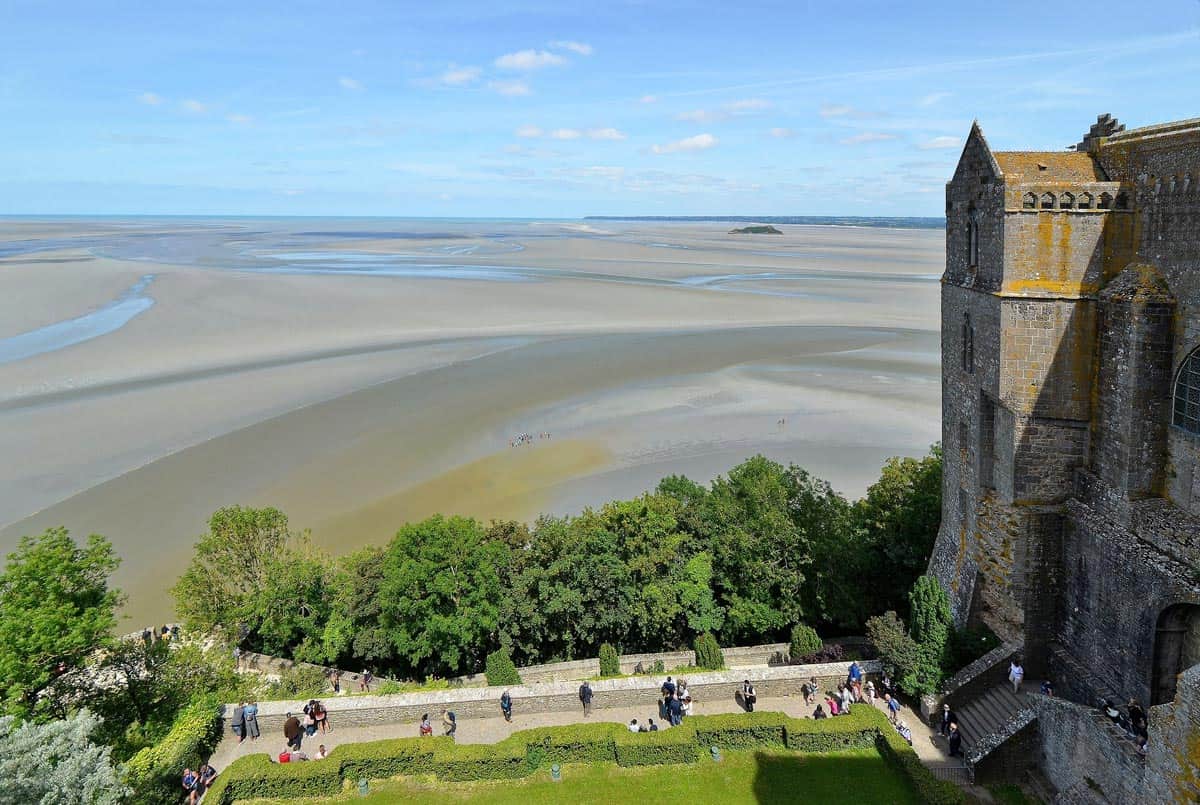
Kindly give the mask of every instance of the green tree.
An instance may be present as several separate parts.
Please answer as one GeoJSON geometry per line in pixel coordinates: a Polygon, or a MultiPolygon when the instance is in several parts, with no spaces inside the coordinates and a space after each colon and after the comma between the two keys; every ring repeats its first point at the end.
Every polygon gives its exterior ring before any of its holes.
{"type": "Polygon", "coordinates": [[[725,668],[723,654],[715,637],[711,634],[706,633],[697,637],[694,644],[695,660],[695,665],[699,668],[718,670],[725,668]]]}
{"type": "Polygon", "coordinates": [[[384,576],[385,547],[370,546],[337,559],[329,577],[329,615],[321,631],[320,662],[338,665],[357,665],[366,663],[374,667],[388,667],[394,664],[395,648],[382,622],[382,605],[379,592],[384,576]]]}
{"type": "Polygon", "coordinates": [[[63,697],[42,696],[56,681],[83,666],[97,649],[111,644],[116,621],[116,608],[123,599],[118,590],[108,588],[109,577],[119,564],[108,540],[93,534],[82,549],[69,536],[66,528],[51,529],[36,537],[24,537],[11,555],[0,579],[0,704],[6,712],[22,717],[42,720],[65,715],[67,703],[63,697]]]}
{"type": "Polygon", "coordinates": [[[605,643],[600,646],[599,653],[599,665],[601,677],[607,677],[618,676],[620,673],[620,660],[618,652],[611,644],[605,643]]]}
{"type": "MultiPolygon", "coordinates": [[[[208,533],[198,541],[191,563],[172,590],[178,615],[192,628],[206,632],[218,627],[229,631],[233,639],[273,654],[291,654],[307,636],[321,634],[328,609],[325,575],[327,563],[303,535],[289,532],[287,517],[277,509],[234,506],[217,510],[210,519],[208,533]]],[[[311,644],[303,649],[300,655],[315,656],[321,651],[311,644]]]]}
{"type": "Polygon", "coordinates": [[[913,681],[907,686],[915,693],[932,693],[941,682],[947,659],[947,648],[952,622],[948,598],[939,581],[932,576],[924,575],[918,578],[909,594],[911,610],[910,628],[912,637],[918,646],[918,662],[913,671],[913,681]]]}
{"type": "Polygon", "coordinates": [[[485,662],[485,675],[488,686],[519,685],[523,682],[507,648],[500,648],[488,655],[485,662]]]}
{"type": "Polygon", "coordinates": [[[94,805],[117,805],[130,794],[112,761],[110,748],[93,744],[91,737],[99,726],[99,719],[83,709],[67,718],[42,724],[30,723],[19,724],[13,716],[0,716],[0,803],[39,803],[43,805],[74,805],[79,802],[94,805]]]}
{"type": "Polygon", "coordinates": [[[913,671],[920,661],[918,646],[909,634],[903,622],[894,611],[888,611],[882,615],[869,618],[866,623],[866,635],[877,651],[886,672],[890,674],[907,693],[918,694],[917,690],[910,688],[910,684],[916,681],[913,671]]]}
{"type": "Polygon", "coordinates": [[[623,642],[629,629],[636,590],[629,571],[619,553],[617,539],[598,518],[590,515],[577,518],[540,517],[524,546],[513,550],[511,575],[502,604],[502,628],[507,642],[512,646],[514,655],[527,664],[595,655],[602,642],[623,642]]]}
{"type": "Polygon", "coordinates": [[[421,522],[404,526],[389,544],[384,557],[384,577],[380,586],[381,623],[395,649],[402,670],[422,676],[432,673],[447,675],[479,669],[488,650],[499,644],[498,631],[503,591],[501,581],[509,563],[509,546],[485,539],[485,531],[473,518],[434,516],[421,522]]]}
{"type": "Polygon", "coordinates": [[[793,626],[790,637],[789,654],[792,661],[823,649],[823,642],[816,631],[811,627],[801,623],[793,626]]]}
{"type": "Polygon", "coordinates": [[[884,465],[879,479],[853,507],[853,520],[861,536],[861,543],[854,555],[860,559],[856,571],[864,614],[903,607],[908,589],[926,568],[941,521],[942,454],[940,445],[933,445],[924,458],[891,458],[884,465]]]}

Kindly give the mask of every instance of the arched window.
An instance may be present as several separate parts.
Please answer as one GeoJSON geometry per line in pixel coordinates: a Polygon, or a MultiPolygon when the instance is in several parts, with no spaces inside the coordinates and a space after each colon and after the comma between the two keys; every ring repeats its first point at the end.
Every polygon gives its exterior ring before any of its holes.
{"type": "Polygon", "coordinates": [[[1022,201],[1022,209],[1036,209],[1037,205],[1037,195],[1031,192],[1029,192],[1024,194],[1022,201]]]}
{"type": "Polygon", "coordinates": [[[1173,701],[1176,695],[1178,675],[1200,662],[1200,605],[1183,603],[1169,606],[1160,614],[1156,630],[1152,673],[1151,704],[1155,705],[1173,701]]]}
{"type": "Polygon", "coordinates": [[[1173,424],[1191,433],[1200,434],[1200,347],[1188,354],[1179,370],[1175,382],[1173,416],[1173,424]]]}
{"type": "Polygon", "coordinates": [[[1112,206],[1112,195],[1104,191],[1099,198],[1099,209],[1110,209],[1112,206]]]}
{"type": "Polygon", "coordinates": [[[1129,203],[1129,199],[1128,194],[1124,192],[1121,192],[1117,194],[1115,201],[1115,208],[1121,210],[1128,209],[1129,203]]]}
{"type": "Polygon", "coordinates": [[[1091,209],[1093,204],[1093,198],[1091,194],[1084,192],[1079,195],[1077,207],[1079,209],[1091,209]]]}
{"type": "Polygon", "coordinates": [[[963,370],[969,374],[974,373],[974,329],[969,314],[964,314],[961,333],[962,354],[961,357],[963,370]]]}
{"type": "Polygon", "coordinates": [[[1064,192],[1059,199],[1059,209],[1070,209],[1074,207],[1075,199],[1074,195],[1068,192],[1064,192]]]}
{"type": "Polygon", "coordinates": [[[968,211],[968,266],[973,267],[978,266],[979,260],[979,214],[977,210],[973,208],[968,211]]]}
{"type": "Polygon", "coordinates": [[[1055,198],[1054,194],[1048,192],[1041,195],[1040,208],[1044,210],[1049,209],[1055,209],[1055,198]]]}

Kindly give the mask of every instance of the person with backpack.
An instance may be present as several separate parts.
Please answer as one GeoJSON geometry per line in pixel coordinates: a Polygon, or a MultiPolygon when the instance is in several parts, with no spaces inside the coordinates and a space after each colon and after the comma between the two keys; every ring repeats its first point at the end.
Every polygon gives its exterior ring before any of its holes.
{"type": "Polygon", "coordinates": [[[454,737],[457,726],[455,712],[442,709],[441,718],[444,729],[444,735],[454,737]]]}
{"type": "Polygon", "coordinates": [[[580,702],[582,703],[584,717],[589,717],[592,709],[593,691],[588,681],[585,680],[580,686],[578,694],[580,702]]]}
{"type": "Polygon", "coordinates": [[[500,698],[500,704],[501,710],[506,722],[511,722],[512,718],[512,699],[509,691],[505,690],[500,698]]]}

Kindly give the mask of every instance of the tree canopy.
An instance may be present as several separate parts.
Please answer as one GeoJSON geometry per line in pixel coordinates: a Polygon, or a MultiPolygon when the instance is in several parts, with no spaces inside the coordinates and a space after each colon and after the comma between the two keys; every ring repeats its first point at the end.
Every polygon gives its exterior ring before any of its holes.
{"type": "Polygon", "coordinates": [[[78,546],[64,528],[55,528],[35,537],[24,537],[10,556],[0,582],[0,704],[7,713],[26,718],[44,720],[65,714],[67,703],[59,697],[41,695],[58,679],[82,667],[95,650],[110,643],[116,623],[116,609],[123,599],[119,591],[108,586],[108,578],[120,563],[106,538],[92,534],[83,547],[78,546]]]}

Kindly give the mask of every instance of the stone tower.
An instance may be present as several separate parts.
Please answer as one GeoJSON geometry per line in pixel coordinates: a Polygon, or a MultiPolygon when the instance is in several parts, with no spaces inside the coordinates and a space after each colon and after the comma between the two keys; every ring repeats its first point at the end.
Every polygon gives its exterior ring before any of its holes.
{"type": "Polygon", "coordinates": [[[947,253],[942,295],[943,438],[944,452],[943,520],[929,568],[947,589],[957,623],[983,622],[1006,641],[1021,646],[1030,675],[1053,677],[1075,701],[1092,703],[1100,696],[1132,698],[1191,714],[1179,728],[1200,730],[1200,702],[1175,702],[1183,670],[1200,681],[1200,187],[1200,119],[1129,130],[1105,114],[1071,152],[993,152],[975,124],[947,190],[947,253]]]}

